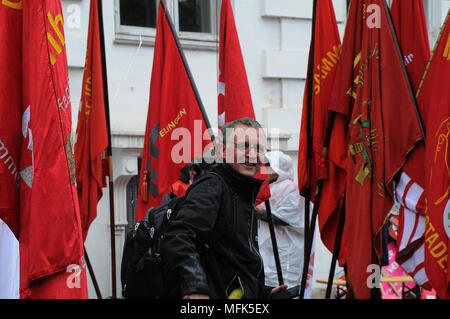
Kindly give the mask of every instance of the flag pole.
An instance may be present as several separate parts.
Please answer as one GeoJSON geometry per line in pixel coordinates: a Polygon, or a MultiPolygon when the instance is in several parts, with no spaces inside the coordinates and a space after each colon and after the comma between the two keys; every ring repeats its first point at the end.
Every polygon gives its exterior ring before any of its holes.
{"type": "Polygon", "coordinates": [[[211,125],[201,99],[196,85],[189,67],[187,61],[187,60],[178,37],[172,20],[170,15],[167,9],[166,1],[164,0],[159,1],[163,7],[165,13],[167,18],[170,29],[174,38],[184,66],[194,93],[196,99],[198,104],[204,121],[206,126],[210,132],[211,139],[214,144],[215,149],[217,149],[216,140],[214,136],[211,131],[211,125]]]}
{"type": "MultiPolygon", "coordinates": [[[[304,232],[305,236],[304,251],[304,261],[308,260],[308,266],[304,262],[304,270],[306,265],[306,277],[309,264],[310,256],[307,255],[311,253],[312,241],[309,241],[311,229],[313,226],[310,221],[310,206],[311,188],[310,171],[312,155],[312,135],[311,130],[313,102],[313,85],[315,46],[315,28],[316,22],[317,0],[313,0],[313,4],[311,36],[307,80],[307,109],[306,113],[307,121],[307,125],[306,129],[307,135],[306,139],[307,143],[306,170],[305,204],[304,211],[304,232]]],[[[305,276],[303,272],[302,282],[301,295],[301,299],[303,298],[306,280],[305,276]]]]}
{"type": "MultiPolygon", "coordinates": [[[[305,200],[305,217],[304,222],[305,234],[305,238],[309,238],[309,233],[311,228],[310,221],[310,208],[311,186],[310,173],[312,154],[312,137],[311,128],[312,122],[313,100],[313,83],[315,52],[315,28],[316,22],[317,0],[313,0],[312,24],[311,39],[309,57],[307,89],[307,110],[306,114],[307,118],[307,126],[306,130],[307,134],[307,146],[306,169],[306,177],[305,200]]],[[[308,245],[311,243],[307,242],[304,244],[308,245]]],[[[306,249],[305,251],[305,259],[306,257],[306,249]]]]}
{"type": "Polygon", "coordinates": [[[341,213],[339,217],[338,227],[337,230],[333,252],[332,261],[330,266],[330,270],[327,284],[327,288],[326,292],[325,299],[330,299],[331,295],[331,290],[333,283],[336,264],[340,252],[343,230],[345,222],[345,196],[343,200],[344,201],[341,209],[341,213]]]}
{"type": "Polygon", "coordinates": [[[266,199],[265,203],[267,215],[268,222],[271,238],[273,250],[275,261],[278,279],[279,284],[280,286],[284,284],[282,273],[281,265],[279,255],[277,243],[274,228],[272,215],[270,201],[266,199]]]}
{"type": "Polygon", "coordinates": [[[109,186],[110,212],[110,230],[111,252],[112,299],[117,299],[116,278],[116,263],[115,230],[115,221],[114,198],[114,189],[113,166],[112,156],[111,135],[110,114],[109,109],[108,86],[107,81],[106,58],[105,49],[104,32],[102,8],[102,0],[97,0],[98,8],[100,42],[102,61],[103,80],[103,84],[105,104],[105,114],[107,125],[108,142],[107,153],[108,166],[109,186]]]}
{"type": "MultiPolygon", "coordinates": [[[[308,243],[305,247],[305,258],[303,266],[303,270],[301,287],[300,292],[300,299],[303,299],[304,295],[309,265],[310,257],[312,249],[312,244],[314,239],[315,227],[311,227],[309,234],[308,233],[309,238],[305,238],[305,242],[308,243]]],[[[324,139],[323,146],[323,156],[326,162],[328,158],[328,151],[331,135],[332,130],[336,113],[333,111],[329,111],[327,123],[326,132],[324,139]]],[[[315,225],[320,204],[322,192],[323,179],[319,179],[317,183],[318,192],[315,198],[315,202],[311,219],[311,225],[315,225]]]]}
{"type": "Polygon", "coordinates": [[[92,280],[96,294],[98,299],[102,299],[101,293],[99,288],[98,283],[91,264],[87,252],[85,245],[84,248],[84,254],[88,270],[92,280]]]}
{"type": "Polygon", "coordinates": [[[398,54],[400,59],[401,63],[402,70],[407,83],[408,90],[413,102],[414,108],[419,124],[421,132],[425,142],[426,131],[424,127],[422,118],[418,108],[416,98],[409,79],[401,50],[393,23],[389,8],[385,0],[382,1],[387,18],[390,29],[393,36],[393,40],[398,54]]]}

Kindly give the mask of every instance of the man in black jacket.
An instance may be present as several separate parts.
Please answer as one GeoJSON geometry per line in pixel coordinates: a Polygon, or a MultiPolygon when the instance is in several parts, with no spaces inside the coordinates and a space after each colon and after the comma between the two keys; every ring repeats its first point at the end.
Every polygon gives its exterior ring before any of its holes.
{"type": "Polygon", "coordinates": [[[253,178],[261,167],[266,149],[266,138],[259,123],[249,118],[243,118],[226,124],[222,128],[218,143],[218,164],[212,166],[211,171],[200,178],[188,189],[187,198],[179,210],[177,215],[168,226],[161,245],[163,260],[166,265],[166,286],[168,298],[200,299],[207,298],[238,298],[263,299],[276,292],[286,289],[286,285],[272,289],[264,285],[264,273],[263,262],[258,249],[256,220],[254,204],[263,181],[253,178]]]}

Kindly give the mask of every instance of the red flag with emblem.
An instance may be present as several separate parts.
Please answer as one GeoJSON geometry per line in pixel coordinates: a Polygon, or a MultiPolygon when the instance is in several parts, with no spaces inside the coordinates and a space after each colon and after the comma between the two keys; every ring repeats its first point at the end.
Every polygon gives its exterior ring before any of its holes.
{"type": "Polygon", "coordinates": [[[179,178],[181,169],[194,159],[203,155],[205,149],[209,148],[211,144],[211,138],[208,131],[197,99],[185,65],[178,47],[168,20],[168,14],[161,1],[159,5],[156,39],[150,89],[150,97],[140,179],[136,220],[141,220],[149,208],[160,205],[162,198],[171,191],[171,185],[179,178]]]}
{"type": "Polygon", "coordinates": [[[450,298],[450,267],[448,262],[450,238],[450,168],[449,151],[450,143],[449,139],[450,133],[450,84],[448,77],[450,70],[450,9],[433,53],[423,84],[418,95],[418,103],[425,107],[428,111],[424,118],[427,134],[425,143],[426,147],[425,167],[426,171],[425,193],[427,202],[425,240],[425,268],[432,286],[440,298],[450,298]]]}
{"type": "MultiPolygon", "coordinates": [[[[246,71],[239,40],[234,18],[233,11],[230,0],[223,0],[221,5],[220,26],[219,66],[218,99],[218,125],[220,129],[224,124],[240,118],[247,117],[255,119],[255,115],[246,71]]],[[[257,205],[269,199],[270,197],[270,189],[268,181],[264,174],[260,171],[253,177],[266,180],[262,186],[255,204],[257,205]]]]}
{"type": "Polygon", "coordinates": [[[371,291],[367,281],[372,264],[380,265],[382,251],[381,230],[388,212],[393,203],[392,180],[403,165],[407,155],[423,137],[417,116],[411,88],[403,68],[400,54],[390,24],[390,16],[383,0],[355,0],[351,2],[338,72],[340,80],[334,87],[329,109],[336,112],[336,116],[345,118],[347,126],[347,165],[345,215],[345,230],[347,237],[347,280],[351,290],[357,298],[371,298],[371,291]],[[402,125],[398,125],[398,119],[402,120],[402,125]]]}
{"type": "Polygon", "coordinates": [[[72,148],[70,95],[68,83],[68,67],[65,46],[64,23],[62,13],[61,2],[56,0],[23,1],[22,70],[22,142],[20,162],[20,228],[19,241],[20,247],[21,297],[38,298],[80,298],[87,297],[86,273],[83,269],[83,244],[75,176],[75,166],[72,148]]]}
{"type": "Polygon", "coordinates": [[[105,104],[101,49],[100,42],[100,35],[98,9],[97,0],[91,0],[88,36],[86,56],[86,61],[82,85],[81,102],[78,116],[77,129],[77,137],[75,148],[77,187],[79,197],[81,218],[84,241],[90,225],[97,215],[97,205],[102,196],[102,188],[106,186],[105,172],[103,163],[108,142],[107,125],[105,111],[105,104]]]}
{"type": "Polygon", "coordinates": [[[2,49],[0,53],[0,100],[0,149],[0,299],[19,298],[19,245],[18,240],[20,231],[19,226],[19,172],[21,136],[21,120],[22,116],[21,107],[21,73],[22,21],[22,7],[12,2],[7,5],[0,2],[0,45],[2,49]]]}
{"type": "Polygon", "coordinates": [[[322,194],[318,216],[319,226],[322,241],[329,250],[333,251],[337,228],[337,216],[333,216],[334,211],[338,216],[339,209],[337,209],[345,189],[345,171],[332,160],[326,162],[323,153],[323,145],[328,117],[328,105],[335,78],[341,51],[341,44],[332,0],[317,1],[315,24],[315,34],[321,36],[316,36],[314,40],[314,53],[313,80],[312,105],[310,117],[308,117],[307,107],[308,99],[308,85],[305,86],[301,124],[299,147],[298,174],[298,183],[301,195],[305,195],[305,189],[309,180],[309,186],[312,191],[310,197],[313,202],[318,179],[324,179],[322,194]],[[307,148],[308,140],[307,125],[309,120],[311,125],[312,155],[309,173],[307,173],[307,148]]]}
{"type": "MultiPolygon", "coordinates": [[[[429,281],[424,269],[424,251],[425,211],[425,195],[424,191],[425,181],[425,172],[424,168],[425,148],[424,144],[419,144],[414,150],[405,165],[399,178],[396,182],[396,193],[397,200],[400,204],[399,213],[399,222],[397,236],[397,245],[398,249],[397,260],[419,285],[424,285],[429,281]]],[[[427,27],[425,17],[423,1],[419,0],[404,1],[394,0],[391,7],[392,18],[412,88],[416,93],[430,57],[430,52],[427,27]]],[[[420,114],[424,115],[427,111],[424,105],[418,104],[420,114]]]]}

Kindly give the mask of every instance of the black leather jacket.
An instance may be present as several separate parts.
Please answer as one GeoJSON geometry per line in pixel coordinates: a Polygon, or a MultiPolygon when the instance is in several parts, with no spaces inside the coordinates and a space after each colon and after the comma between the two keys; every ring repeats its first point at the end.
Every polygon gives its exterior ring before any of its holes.
{"type": "Polygon", "coordinates": [[[264,271],[262,259],[259,253],[257,238],[257,228],[254,204],[263,181],[241,175],[227,164],[218,164],[213,166],[212,170],[197,180],[187,191],[187,199],[182,205],[176,217],[172,220],[167,229],[161,244],[161,250],[166,271],[166,281],[165,285],[167,298],[179,298],[185,295],[196,293],[206,294],[213,298],[227,298],[233,289],[241,287],[243,291],[243,298],[256,299],[266,298],[270,289],[264,286],[264,271]]]}

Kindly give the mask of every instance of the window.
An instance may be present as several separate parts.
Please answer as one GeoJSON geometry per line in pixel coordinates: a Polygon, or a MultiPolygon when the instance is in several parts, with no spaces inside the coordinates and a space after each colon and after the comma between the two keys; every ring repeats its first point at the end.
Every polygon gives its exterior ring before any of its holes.
{"type": "Polygon", "coordinates": [[[156,27],[157,15],[157,5],[156,7],[157,0],[120,0],[120,22],[122,25],[154,28],[156,27]]]}
{"type": "Polygon", "coordinates": [[[139,189],[140,175],[142,162],[142,158],[138,157],[138,174],[132,177],[128,183],[126,189],[127,211],[127,218],[128,224],[126,232],[134,228],[136,216],[137,204],[139,189]]]}
{"type": "MultiPolygon", "coordinates": [[[[184,47],[201,47],[215,49],[217,38],[217,16],[220,9],[221,0],[166,0],[167,8],[179,37],[184,47]]],[[[120,42],[134,42],[142,40],[144,43],[153,44],[156,34],[157,12],[159,0],[115,0],[116,14],[116,40],[120,42]]]]}
{"type": "Polygon", "coordinates": [[[127,201],[127,219],[128,223],[126,231],[127,232],[133,229],[136,222],[136,217],[137,201],[139,189],[139,175],[135,175],[137,176],[132,177],[127,185],[126,191],[127,201]]]}
{"type": "Polygon", "coordinates": [[[178,0],[178,10],[179,30],[182,31],[195,32],[208,33],[212,33],[211,22],[211,2],[202,0],[178,0]]]}

